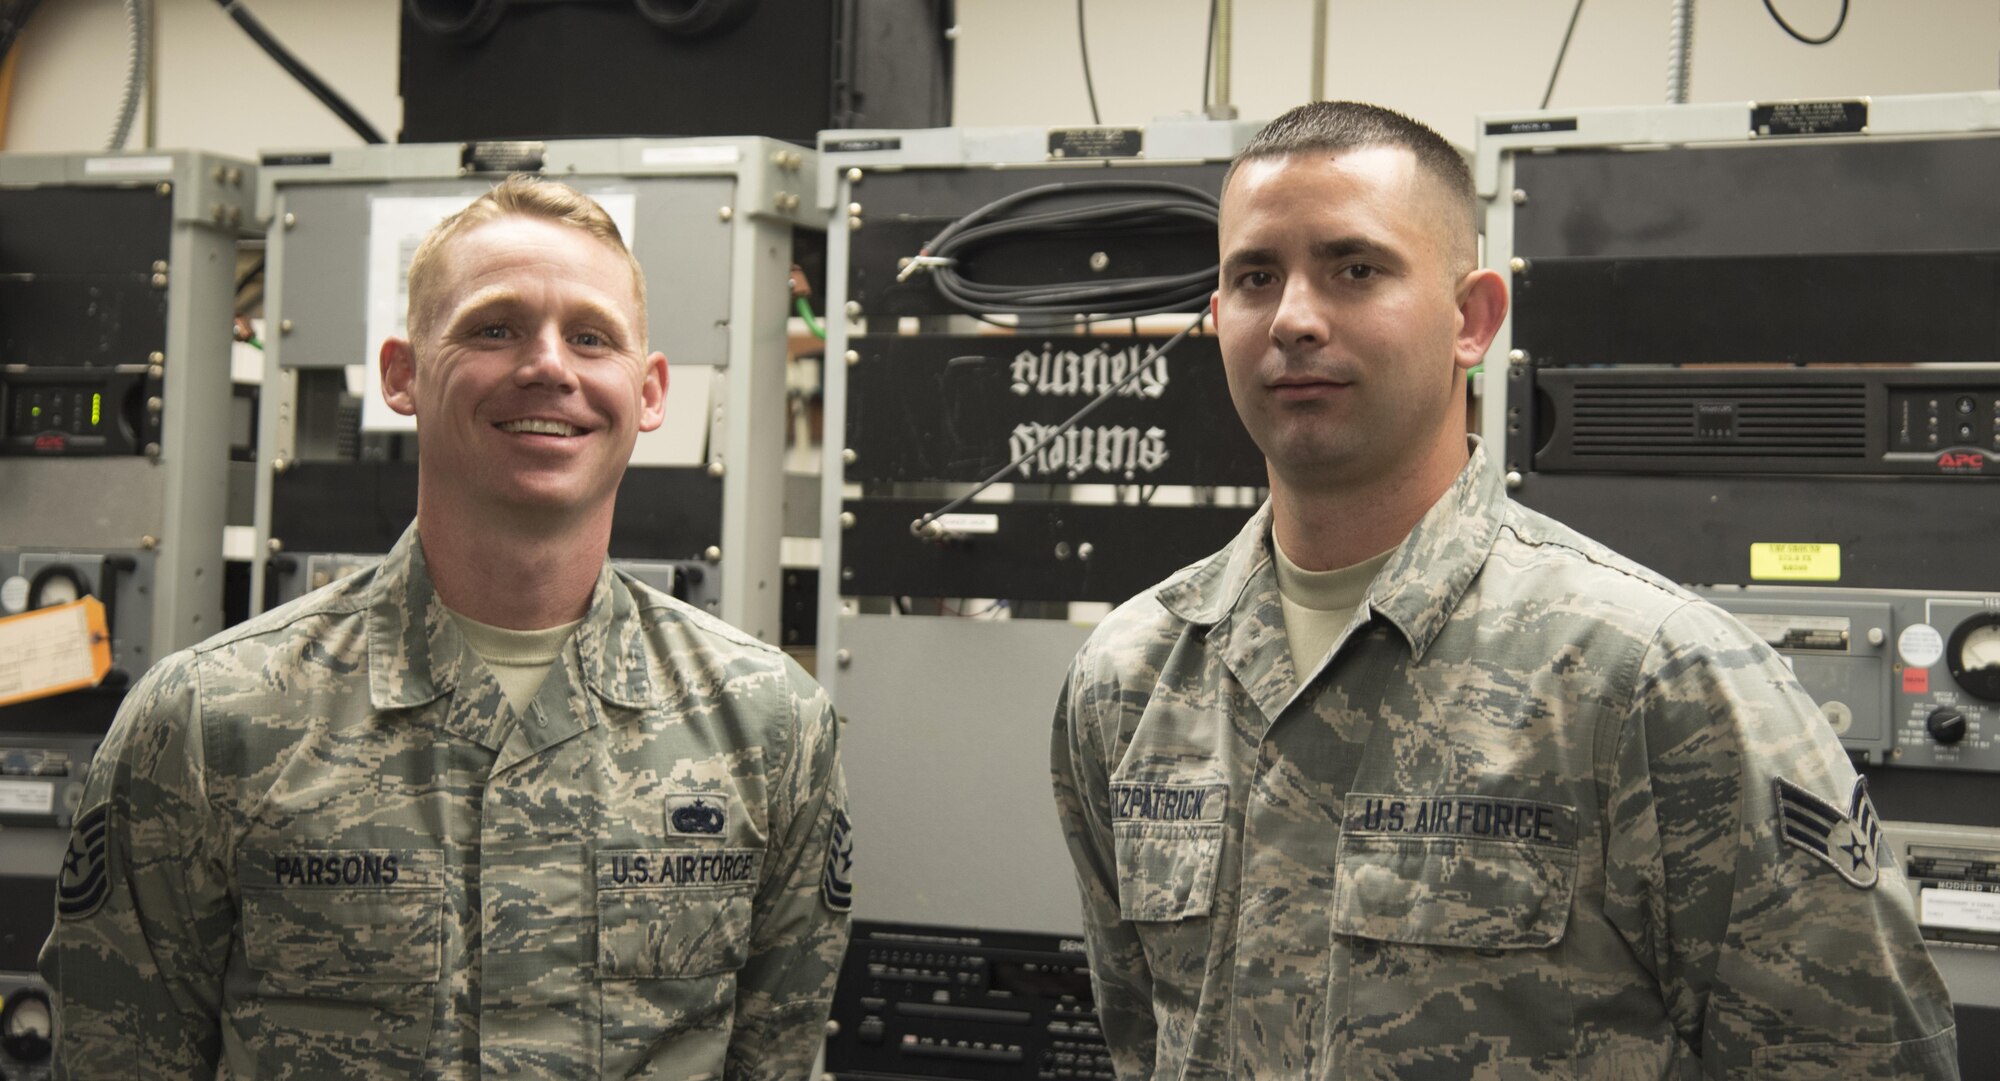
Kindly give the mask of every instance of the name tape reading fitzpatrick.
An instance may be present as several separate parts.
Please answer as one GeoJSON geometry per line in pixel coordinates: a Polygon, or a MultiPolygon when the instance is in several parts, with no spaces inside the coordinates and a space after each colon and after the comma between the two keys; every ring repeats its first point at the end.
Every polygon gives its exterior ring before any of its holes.
{"type": "Polygon", "coordinates": [[[1229,800],[1227,785],[1190,785],[1155,783],[1115,783],[1110,786],[1114,820],[1161,822],[1221,822],[1229,800]]]}

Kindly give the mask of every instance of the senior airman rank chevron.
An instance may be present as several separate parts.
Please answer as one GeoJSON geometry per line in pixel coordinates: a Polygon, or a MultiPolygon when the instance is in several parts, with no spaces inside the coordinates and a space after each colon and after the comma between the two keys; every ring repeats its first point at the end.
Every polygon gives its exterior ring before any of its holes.
{"type": "Polygon", "coordinates": [[[1806,790],[1779,777],[1775,780],[1778,826],[1786,842],[1826,863],[1850,884],[1863,889],[1873,888],[1879,877],[1878,855],[1881,833],[1879,821],[1867,795],[1865,777],[1856,779],[1847,812],[1806,790]]]}

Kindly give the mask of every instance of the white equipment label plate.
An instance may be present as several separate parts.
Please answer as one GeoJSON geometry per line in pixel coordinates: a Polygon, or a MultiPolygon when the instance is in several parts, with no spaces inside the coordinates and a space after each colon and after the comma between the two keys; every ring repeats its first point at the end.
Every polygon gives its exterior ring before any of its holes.
{"type": "Polygon", "coordinates": [[[55,784],[51,782],[31,781],[0,781],[0,813],[42,815],[52,813],[55,803],[55,784]]]}
{"type": "Polygon", "coordinates": [[[1932,927],[1991,932],[2000,932],[2000,893],[1932,888],[1925,888],[1920,891],[1920,924],[1932,927]]]}

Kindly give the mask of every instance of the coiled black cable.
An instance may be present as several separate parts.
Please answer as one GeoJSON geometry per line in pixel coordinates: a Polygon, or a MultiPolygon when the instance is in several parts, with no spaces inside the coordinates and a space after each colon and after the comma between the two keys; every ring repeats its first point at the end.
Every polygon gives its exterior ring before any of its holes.
{"type": "Polygon", "coordinates": [[[1025,189],[992,202],[953,222],[929,241],[898,277],[905,278],[919,270],[931,272],[940,294],[972,315],[993,323],[996,316],[1071,318],[1123,318],[1196,311],[1205,305],[1218,280],[1219,266],[1213,263],[1187,273],[1007,285],[970,280],[960,269],[983,247],[998,241],[1082,234],[1109,238],[1176,231],[1188,232],[1204,245],[1213,244],[1220,210],[1217,197],[1198,188],[1164,181],[1109,180],[1058,183],[1025,189]],[[1058,209],[1023,212],[1024,206],[1057,198],[1092,197],[1058,209]]]}

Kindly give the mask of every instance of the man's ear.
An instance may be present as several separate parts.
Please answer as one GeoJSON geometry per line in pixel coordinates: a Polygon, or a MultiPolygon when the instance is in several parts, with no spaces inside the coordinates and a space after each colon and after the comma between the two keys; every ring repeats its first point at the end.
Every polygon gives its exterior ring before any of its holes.
{"type": "Polygon", "coordinates": [[[1489,268],[1478,268],[1467,274],[1460,282],[1458,292],[1459,325],[1454,343],[1454,358],[1459,368],[1468,370],[1480,363],[1505,318],[1508,307],[1507,289],[1500,274],[1489,268]]]}
{"type": "Polygon", "coordinates": [[[663,423],[665,412],[665,403],[669,382],[669,369],[667,359],[662,352],[653,352],[646,360],[641,386],[641,412],[638,426],[640,431],[653,431],[663,423]]]}
{"type": "Polygon", "coordinates": [[[414,417],[416,409],[414,393],[414,349],[407,339],[391,337],[383,342],[379,356],[381,391],[385,403],[396,413],[414,417]]]}

